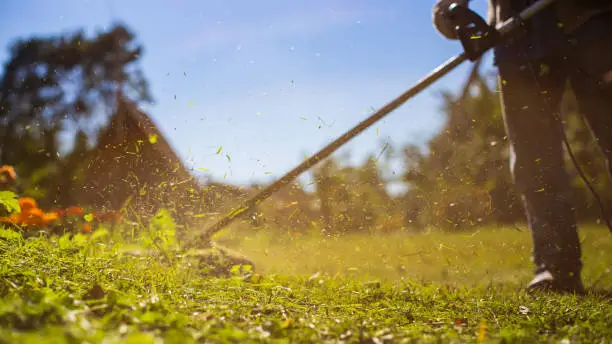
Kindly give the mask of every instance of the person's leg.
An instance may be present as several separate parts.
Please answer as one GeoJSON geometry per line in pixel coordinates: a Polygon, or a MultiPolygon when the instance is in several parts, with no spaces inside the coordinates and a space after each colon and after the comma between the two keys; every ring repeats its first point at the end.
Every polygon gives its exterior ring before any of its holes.
{"type": "Polygon", "coordinates": [[[571,55],[568,62],[572,68],[570,78],[573,90],[576,95],[580,109],[606,159],[608,174],[612,179],[612,27],[612,15],[607,15],[607,18],[600,18],[586,25],[575,34],[577,48],[573,50],[577,53],[571,55]],[[601,35],[596,40],[591,40],[593,30],[601,35]],[[604,35],[605,29],[606,25],[608,33],[604,35]]]}
{"type": "Polygon", "coordinates": [[[530,288],[537,289],[541,287],[557,290],[582,291],[582,285],[580,281],[581,253],[575,217],[570,197],[570,184],[568,175],[565,169],[562,142],[562,134],[556,118],[564,88],[566,75],[561,63],[552,62],[544,63],[540,62],[522,63],[505,59],[497,63],[500,76],[499,81],[503,106],[503,114],[511,151],[511,170],[517,190],[522,197],[533,241],[533,260],[536,266],[536,279],[530,284],[530,288]]]}

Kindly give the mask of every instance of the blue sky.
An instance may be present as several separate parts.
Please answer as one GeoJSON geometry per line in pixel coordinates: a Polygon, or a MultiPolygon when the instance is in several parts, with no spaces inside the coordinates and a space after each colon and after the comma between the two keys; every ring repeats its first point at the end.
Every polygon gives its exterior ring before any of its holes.
{"type": "MultiPolygon", "coordinates": [[[[6,61],[8,44],[15,38],[51,34],[82,28],[93,33],[118,20],[128,25],[145,48],[141,63],[156,102],[145,109],[159,125],[173,147],[195,173],[238,184],[254,181],[265,182],[279,177],[302,160],[306,154],[312,154],[369,115],[373,108],[379,108],[414,84],[424,75],[461,49],[458,42],[447,41],[437,34],[431,23],[432,0],[301,0],[219,1],[201,0],[55,0],[0,0],[0,61],[6,61]]],[[[341,149],[338,154],[352,153],[349,162],[360,162],[369,154],[377,154],[386,140],[398,146],[408,143],[423,143],[441,127],[439,90],[456,90],[464,80],[469,64],[465,64],[341,149]]],[[[483,14],[486,0],[473,2],[473,8],[483,14]]],[[[391,168],[400,171],[401,166],[391,163],[391,168]]]]}

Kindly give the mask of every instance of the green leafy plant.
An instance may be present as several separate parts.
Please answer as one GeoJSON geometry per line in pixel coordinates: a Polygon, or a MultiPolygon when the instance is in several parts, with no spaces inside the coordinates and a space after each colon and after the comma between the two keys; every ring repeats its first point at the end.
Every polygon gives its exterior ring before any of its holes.
{"type": "Polygon", "coordinates": [[[14,213],[18,213],[21,212],[17,194],[11,191],[0,191],[0,205],[5,209],[2,209],[10,214],[14,213]]]}

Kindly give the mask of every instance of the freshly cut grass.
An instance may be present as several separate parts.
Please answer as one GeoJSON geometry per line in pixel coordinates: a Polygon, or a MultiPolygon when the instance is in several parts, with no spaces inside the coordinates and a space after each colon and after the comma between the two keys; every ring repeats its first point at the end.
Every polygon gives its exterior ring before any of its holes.
{"type": "MultiPolygon", "coordinates": [[[[373,278],[390,281],[404,279],[413,281],[432,282],[455,286],[477,286],[498,284],[519,289],[532,278],[533,266],[530,256],[532,247],[530,232],[513,228],[477,229],[468,233],[446,233],[434,232],[414,234],[400,232],[386,235],[355,234],[331,239],[316,235],[294,236],[289,233],[257,232],[245,232],[226,234],[220,241],[250,257],[262,273],[308,276],[318,273],[334,276],[349,276],[365,279],[373,278]]],[[[580,230],[582,245],[584,269],[583,273],[586,285],[602,289],[612,290],[612,236],[606,228],[595,226],[583,226],[580,230]]]]}
{"type": "MultiPolygon", "coordinates": [[[[585,297],[566,295],[527,295],[517,288],[529,275],[529,241],[526,233],[504,230],[495,232],[481,231],[473,235],[448,234],[372,236],[356,235],[337,240],[308,237],[290,238],[272,233],[255,233],[244,238],[241,245],[231,245],[254,259],[258,267],[258,272],[234,268],[229,277],[220,278],[208,276],[206,267],[180,253],[166,251],[156,255],[133,255],[133,248],[121,239],[105,231],[95,232],[90,236],[24,238],[10,230],[0,230],[0,343],[199,343],[267,342],[290,343],[308,342],[385,343],[424,342],[608,342],[612,336],[612,301],[603,293],[593,293],[585,297]]],[[[611,236],[597,227],[583,231],[587,284],[593,284],[595,278],[610,265],[611,236]]],[[[598,286],[610,290],[610,275],[603,275],[598,286]]]]}

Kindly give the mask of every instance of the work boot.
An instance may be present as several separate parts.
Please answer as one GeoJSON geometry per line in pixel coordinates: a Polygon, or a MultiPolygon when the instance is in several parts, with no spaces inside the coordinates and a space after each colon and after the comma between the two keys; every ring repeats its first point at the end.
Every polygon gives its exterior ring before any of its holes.
{"type": "Polygon", "coordinates": [[[560,272],[553,274],[552,270],[544,270],[537,273],[530,283],[528,284],[527,289],[528,293],[546,292],[565,293],[583,295],[586,293],[580,277],[580,274],[572,273],[562,273],[560,272]]]}

